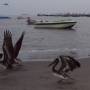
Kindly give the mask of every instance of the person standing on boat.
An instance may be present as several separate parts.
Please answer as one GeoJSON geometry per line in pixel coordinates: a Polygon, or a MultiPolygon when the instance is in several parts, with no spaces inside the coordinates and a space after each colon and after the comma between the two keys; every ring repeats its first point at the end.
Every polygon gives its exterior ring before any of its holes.
{"type": "Polygon", "coordinates": [[[31,18],[29,17],[27,17],[27,24],[30,25],[31,23],[31,18]]]}
{"type": "Polygon", "coordinates": [[[35,23],[36,21],[37,20],[33,20],[29,17],[27,17],[27,25],[31,25],[35,23]]]}

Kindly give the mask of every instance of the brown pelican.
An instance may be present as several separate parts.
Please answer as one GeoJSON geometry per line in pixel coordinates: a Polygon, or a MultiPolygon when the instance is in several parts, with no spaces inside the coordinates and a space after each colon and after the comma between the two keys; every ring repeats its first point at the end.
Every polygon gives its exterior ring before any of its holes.
{"type": "MultiPolygon", "coordinates": [[[[61,58],[61,65],[59,69],[56,69],[57,64],[58,65],[58,63],[60,62],[59,60],[60,58],[58,57],[53,62],[49,64],[49,66],[52,66],[52,71],[53,71],[55,76],[56,76],[62,79],[67,79],[70,78],[66,73],[65,74],[63,70],[64,70],[64,68],[66,67],[66,61],[64,59],[61,58]],[[53,66],[52,65],[53,65],[53,66]]],[[[61,57],[61,56],[60,56],[61,57]]]]}
{"type": "Polygon", "coordinates": [[[19,53],[22,43],[22,41],[24,37],[25,32],[22,32],[22,34],[16,43],[14,47],[13,44],[12,39],[12,35],[10,31],[9,30],[5,30],[7,31],[4,31],[4,37],[3,44],[2,49],[3,47],[3,53],[4,57],[2,62],[3,64],[4,65],[8,68],[12,68],[13,64],[21,62],[19,60],[18,58],[17,60],[17,57],[19,53]]]}
{"type": "Polygon", "coordinates": [[[80,63],[72,57],[71,56],[60,56],[56,58],[53,62],[49,64],[49,66],[52,66],[52,70],[56,76],[60,77],[60,78],[62,78],[62,79],[67,79],[71,77],[68,74],[69,71],[72,71],[78,67],[80,67],[80,63]],[[61,65],[59,69],[56,69],[56,67],[61,59],[61,65]],[[53,66],[52,65],[53,65],[53,66]]]}

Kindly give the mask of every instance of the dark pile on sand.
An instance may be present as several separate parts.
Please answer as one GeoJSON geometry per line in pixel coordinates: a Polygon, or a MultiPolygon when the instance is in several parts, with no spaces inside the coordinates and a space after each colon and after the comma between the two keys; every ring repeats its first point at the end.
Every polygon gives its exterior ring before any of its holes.
{"type": "Polygon", "coordinates": [[[0,72],[0,90],[90,90],[90,62],[89,58],[87,59],[83,59],[79,60],[81,64],[81,68],[77,69],[71,73],[71,77],[75,80],[69,80],[61,82],[58,83],[58,79],[59,81],[60,79],[52,75],[52,73],[51,68],[48,68],[48,64],[51,63],[46,61],[41,62],[37,61],[33,62],[24,62],[22,66],[17,66],[19,67],[12,69],[14,70],[5,70],[0,72]]]}

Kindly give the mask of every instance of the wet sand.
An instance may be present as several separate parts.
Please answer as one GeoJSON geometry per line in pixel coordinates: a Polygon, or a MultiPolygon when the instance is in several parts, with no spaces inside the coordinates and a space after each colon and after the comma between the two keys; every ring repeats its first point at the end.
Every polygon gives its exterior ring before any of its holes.
{"type": "Polygon", "coordinates": [[[23,65],[22,66],[18,66],[16,67],[12,70],[6,70],[0,71],[0,90],[90,90],[90,60],[89,58],[87,59],[81,59],[79,60],[81,64],[81,68],[78,69],[72,72],[70,75],[74,80],[67,80],[62,82],[58,82],[60,79],[59,78],[52,75],[52,73],[51,68],[48,68],[48,64],[51,62],[45,61],[37,61],[27,62],[23,62],[23,65]]]}

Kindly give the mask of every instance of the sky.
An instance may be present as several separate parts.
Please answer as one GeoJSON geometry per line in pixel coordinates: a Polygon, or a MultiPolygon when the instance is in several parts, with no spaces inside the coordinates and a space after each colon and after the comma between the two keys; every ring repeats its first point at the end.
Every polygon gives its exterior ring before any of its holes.
{"type": "Polygon", "coordinates": [[[49,13],[47,14],[56,13],[65,13],[69,12],[74,13],[90,13],[90,0],[0,0],[0,15],[18,15],[22,14],[37,15],[39,13],[49,13]],[[8,4],[7,6],[3,5],[4,3],[8,3],[8,4]]]}

